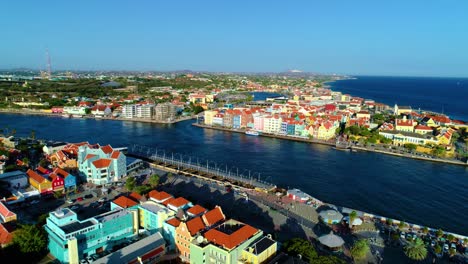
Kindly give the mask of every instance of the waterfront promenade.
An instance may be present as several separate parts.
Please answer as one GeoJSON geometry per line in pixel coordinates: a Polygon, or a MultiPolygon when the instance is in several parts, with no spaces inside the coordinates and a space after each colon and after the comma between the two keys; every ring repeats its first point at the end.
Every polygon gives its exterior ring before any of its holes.
{"type": "MultiPolygon", "coordinates": [[[[468,167],[468,162],[464,162],[459,160],[453,159],[446,159],[434,157],[419,155],[415,153],[411,153],[405,152],[404,148],[398,148],[398,150],[390,150],[382,146],[377,145],[373,146],[364,146],[350,145],[349,149],[342,149],[346,151],[350,150],[361,151],[365,151],[396,156],[401,157],[414,159],[435,162],[457,165],[468,167]]],[[[301,142],[333,146],[337,145],[336,144],[335,140],[329,140],[329,141],[314,139],[310,139],[302,137],[279,135],[278,134],[260,133],[259,136],[282,139],[301,142]]],[[[220,127],[205,125],[197,123],[193,123],[192,125],[197,127],[217,130],[238,133],[245,134],[245,129],[235,129],[220,127]]]]}
{"type": "MultiPolygon", "coordinates": [[[[133,118],[111,117],[97,117],[93,115],[85,115],[82,117],[69,117],[75,119],[87,119],[106,120],[121,121],[140,122],[144,123],[165,124],[172,124],[188,120],[194,119],[197,117],[194,115],[192,115],[179,118],[175,120],[167,121],[149,119],[137,118],[133,118]]],[[[31,115],[35,115],[53,117],[59,117],[68,118],[62,116],[62,114],[46,112],[45,111],[28,109],[0,109],[0,113],[12,114],[31,115]]]]}

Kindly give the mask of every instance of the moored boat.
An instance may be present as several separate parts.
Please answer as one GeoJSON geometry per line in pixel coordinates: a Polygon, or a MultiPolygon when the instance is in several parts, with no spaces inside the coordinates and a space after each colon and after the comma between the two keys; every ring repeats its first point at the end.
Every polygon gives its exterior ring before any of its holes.
{"type": "Polygon", "coordinates": [[[261,134],[258,132],[253,130],[249,130],[244,133],[247,135],[258,136],[261,134]]]}

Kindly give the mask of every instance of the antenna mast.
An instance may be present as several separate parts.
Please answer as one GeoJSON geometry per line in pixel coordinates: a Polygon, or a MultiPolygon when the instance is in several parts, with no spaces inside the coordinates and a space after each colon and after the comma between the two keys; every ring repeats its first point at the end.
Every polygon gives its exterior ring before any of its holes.
{"type": "Polygon", "coordinates": [[[49,51],[50,50],[46,49],[47,66],[47,73],[49,80],[51,77],[51,61],[49,51]]]}

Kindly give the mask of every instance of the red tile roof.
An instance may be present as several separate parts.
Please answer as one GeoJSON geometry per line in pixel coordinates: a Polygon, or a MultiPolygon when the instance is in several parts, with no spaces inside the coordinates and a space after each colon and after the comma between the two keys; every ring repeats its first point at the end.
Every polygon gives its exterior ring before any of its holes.
{"type": "Polygon", "coordinates": [[[181,223],[179,219],[178,221],[178,219],[174,217],[175,218],[172,218],[166,221],[169,224],[175,227],[178,227],[180,224],[181,223]]]}
{"type": "Polygon", "coordinates": [[[66,178],[69,174],[68,172],[60,168],[55,168],[53,172],[58,175],[64,177],[62,178],[66,178]]]}
{"type": "Polygon", "coordinates": [[[196,217],[186,222],[187,228],[191,235],[192,236],[194,236],[196,233],[205,228],[205,226],[201,218],[200,217],[196,217]]]}
{"type": "Polygon", "coordinates": [[[115,159],[119,158],[120,154],[120,151],[113,151],[110,157],[113,159],[115,159]]]}
{"type": "Polygon", "coordinates": [[[182,197],[177,197],[179,198],[174,199],[171,201],[170,201],[168,205],[171,205],[177,208],[181,207],[191,202],[186,199],[182,197]]]}
{"type": "Polygon", "coordinates": [[[13,238],[12,231],[8,229],[5,225],[5,223],[0,223],[0,245],[4,245],[9,244],[12,240],[13,238]]]}
{"type": "Polygon", "coordinates": [[[49,171],[41,166],[38,166],[36,170],[40,172],[42,174],[48,174],[49,171]]]}
{"type": "Polygon", "coordinates": [[[155,190],[153,190],[148,193],[148,195],[151,199],[152,198],[158,202],[162,202],[172,197],[171,195],[163,191],[159,192],[155,190]]]}
{"type": "Polygon", "coordinates": [[[195,215],[199,215],[205,212],[206,212],[207,209],[199,205],[196,205],[187,210],[187,213],[197,216],[195,215]]]}
{"type": "Polygon", "coordinates": [[[171,197],[170,198],[162,202],[162,204],[166,206],[173,200],[175,199],[171,197]]]}
{"type": "Polygon", "coordinates": [[[133,192],[129,194],[128,197],[129,198],[137,202],[141,201],[143,197],[144,196],[142,196],[139,194],[135,192],[133,192]]]}
{"type": "Polygon", "coordinates": [[[202,216],[204,222],[206,226],[211,226],[221,221],[225,220],[225,216],[222,211],[221,207],[217,206],[215,208],[206,213],[202,216]]]}
{"type": "Polygon", "coordinates": [[[123,208],[127,208],[132,207],[138,204],[138,203],[129,198],[125,196],[120,196],[120,197],[114,200],[113,199],[113,203],[123,208]]]}
{"type": "Polygon", "coordinates": [[[29,178],[34,180],[35,181],[39,183],[41,183],[47,180],[34,171],[30,169],[27,171],[27,176],[28,174],[29,178]]]}
{"type": "Polygon", "coordinates": [[[0,202],[0,215],[2,215],[5,220],[8,217],[12,217],[16,215],[16,214],[10,211],[3,202],[0,202]]]}
{"type": "Polygon", "coordinates": [[[410,126],[412,127],[414,123],[415,122],[411,119],[403,120],[405,119],[396,119],[396,126],[410,126]]]}
{"type": "Polygon", "coordinates": [[[415,128],[415,130],[421,130],[432,131],[433,129],[431,127],[423,125],[417,125],[415,128]]]}
{"type": "Polygon", "coordinates": [[[84,159],[85,160],[92,158],[96,156],[95,154],[87,154],[84,159]]]}
{"type": "Polygon", "coordinates": [[[258,230],[248,225],[245,225],[236,231],[229,235],[220,231],[216,229],[211,229],[204,234],[205,238],[209,241],[220,246],[222,246],[230,250],[235,248],[258,232],[258,230]]]}
{"type": "Polygon", "coordinates": [[[101,150],[106,154],[110,154],[113,150],[111,146],[110,145],[106,145],[106,146],[101,147],[101,150]]]}
{"type": "Polygon", "coordinates": [[[97,160],[92,162],[93,165],[97,168],[105,168],[109,167],[110,163],[111,165],[112,160],[110,159],[99,159],[97,160]]]}

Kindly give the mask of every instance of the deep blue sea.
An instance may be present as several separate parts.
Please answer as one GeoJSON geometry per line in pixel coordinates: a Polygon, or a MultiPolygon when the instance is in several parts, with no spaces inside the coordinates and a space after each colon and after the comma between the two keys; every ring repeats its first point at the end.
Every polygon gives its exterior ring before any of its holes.
{"type": "Polygon", "coordinates": [[[0,128],[17,129],[17,136],[29,136],[34,129],[38,138],[75,142],[87,141],[91,143],[108,144],[117,147],[128,146],[132,144],[146,145],[170,152],[181,153],[186,160],[190,156],[204,160],[208,159],[222,167],[226,166],[234,171],[247,174],[249,169],[253,177],[258,177],[284,187],[298,188],[323,201],[405,221],[435,227],[461,234],[468,235],[468,168],[464,167],[402,158],[373,153],[359,152],[346,152],[335,150],[331,147],[271,138],[247,136],[243,134],[199,128],[191,125],[192,120],[170,125],[141,123],[128,121],[118,121],[4,114],[0,114],[0,128]]]}
{"type": "Polygon", "coordinates": [[[414,109],[428,110],[449,115],[453,119],[460,119],[468,122],[468,78],[439,78],[417,77],[384,77],[356,76],[356,79],[349,79],[328,83],[332,90],[338,91],[367,99],[373,99],[378,102],[393,106],[395,103],[399,105],[410,105],[414,109]]]}

